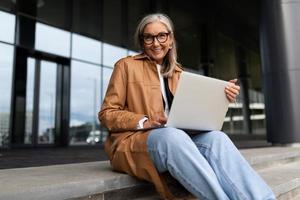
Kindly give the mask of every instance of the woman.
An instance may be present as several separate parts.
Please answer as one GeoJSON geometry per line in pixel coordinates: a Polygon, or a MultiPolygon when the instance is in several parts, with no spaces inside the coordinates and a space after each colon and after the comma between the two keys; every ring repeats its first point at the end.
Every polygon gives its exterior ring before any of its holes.
{"type": "MultiPolygon", "coordinates": [[[[271,190],[249,165],[226,135],[219,131],[212,131],[190,136],[182,130],[174,128],[168,128],[146,129],[152,127],[159,126],[165,123],[182,69],[177,61],[176,44],[171,20],[164,14],[152,14],[143,18],[138,25],[136,33],[136,40],[142,50],[141,54],[124,58],[116,63],[99,116],[101,123],[109,129],[110,133],[105,145],[105,150],[109,157],[113,169],[154,183],[157,190],[164,199],[175,199],[169,190],[163,175],[167,171],[176,179],[190,192],[196,197],[200,199],[218,200],[223,199],[253,199],[258,200],[275,199],[274,195],[271,190]]],[[[236,85],[236,79],[229,81],[224,93],[230,102],[234,102],[239,93],[240,87],[236,85]]]]}

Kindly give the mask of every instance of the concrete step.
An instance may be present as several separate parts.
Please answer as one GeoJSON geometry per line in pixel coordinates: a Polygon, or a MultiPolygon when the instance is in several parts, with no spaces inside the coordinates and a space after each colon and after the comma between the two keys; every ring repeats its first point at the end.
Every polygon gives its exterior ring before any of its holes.
{"type": "Polygon", "coordinates": [[[259,148],[241,149],[240,151],[242,154],[250,164],[251,166],[257,170],[274,166],[282,164],[285,164],[293,162],[300,161],[300,148],[294,147],[266,147],[264,148],[259,148]]]}
{"type": "Polygon", "coordinates": [[[105,162],[93,162],[76,164],[58,165],[39,167],[24,168],[0,170],[0,199],[18,199],[18,197],[22,197],[22,199],[50,199],[64,199],[101,194],[108,191],[134,187],[135,186],[145,184],[125,174],[112,172],[108,162],[104,161],[105,162]]]}
{"type": "MultiPolygon", "coordinates": [[[[258,170],[258,172],[273,190],[278,200],[300,200],[300,161],[292,163],[285,164],[281,164],[273,167],[261,169],[262,170],[258,170]]],[[[153,196],[152,194],[152,196],[134,199],[135,200],[163,200],[158,197],[159,196],[153,196]]]]}
{"type": "MultiPolygon", "coordinates": [[[[63,199],[84,200],[82,199],[113,200],[130,200],[134,199],[139,200],[157,200],[159,199],[152,185],[145,182],[140,181],[125,174],[112,172],[108,161],[101,162],[93,162],[76,164],[58,165],[39,167],[8,169],[0,170],[0,199],[10,200],[15,199],[33,200],[37,199],[50,200],[54,199],[58,200],[63,199]]],[[[284,147],[271,147],[269,148],[245,149],[240,150],[241,152],[249,162],[262,176],[271,186],[275,193],[281,200],[295,198],[298,194],[300,179],[300,166],[300,148],[284,147]]]]}
{"type": "Polygon", "coordinates": [[[300,195],[296,195],[296,196],[290,199],[291,200],[300,200],[300,195]]]}
{"type": "Polygon", "coordinates": [[[270,168],[266,168],[258,170],[257,171],[273,190],[278,200],[283,200],[295,198],[298,195],[300,195],[300,161],[297,161],[299,162],[295,162],[286,164],[280,164],[276,166],[274,166],[270,168]]]}

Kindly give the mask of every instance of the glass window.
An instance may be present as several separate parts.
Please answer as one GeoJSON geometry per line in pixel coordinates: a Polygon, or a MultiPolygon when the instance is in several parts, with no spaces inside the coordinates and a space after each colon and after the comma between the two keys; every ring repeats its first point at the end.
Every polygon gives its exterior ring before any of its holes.
{"type": "Polygon", "coordinates": [[[233,40],[221,34],[218,34],[217,40],[216,57],[215,61],[214,66],[216,66],[211,69],[211,75],[212,75],[217,78],[219,78],[225,80],[229,80],[235,77],[238,77],[238,70],[237,72],[238,67],[236,62],[235,45],[234,47],[235,44],[233,40]]]}
{"type": "Polygon", "coordinates": [[[71,56],[70,55],[70,38],[71,34],[69,32],[43,24],[37,22],[36,27],[36,34],[35,47],[38,51],[39,50],[59,55],[67,57],[71,56]]]}
{"type": "Polygon", "coordinates": [[[103,70],[103,78],[102,81],[103,79],[102,93],[103,91],[102,96],[104,100],[104,97],[106,93],[106,92],[109,82],[113,69],[111,68],[104,67],[103,70]]]}
{"type": "Polygon", "coordinates": [[[15,15],[10,14],[5,12],[0,11],[0,40],[3,41],[10,43],[14,43],[15,31],[15,15]]]}
{"type": "Polygon", "coordinates": [[[250,117],[252,129],[253,134],[265,134],[266,132],[265,108],[264,99],[264,95],[262,91],[262,79],[260,61],[260,55],[250,50],[248,50],[247,53],[248,58],[247,61],[248,61],[247,66],[248,75],[249,87],[250,87],[248,91],[250,104],[249,107],[251,111],[250,113],[250,117]]]}
{"type": "Polygon", "coordinates": [[[33,129],[32,131],[33,125],[33,116],[34,96],[34,87],[35,67],[35,59],[31,58],[28,58],[27,61],[27,70],[26,89],[26,105],[25,128],[25,132],[24,143],[27,144],[31,144],[33,139],[32,135],[33,129]]]}
{"type": "Polygon", "coordinates": [[[92,37],[96,38],[100,38],[101,30],[101,18],[102,14],[101,10],[101,1],[97,0],[75,0],[77,1],[73,1],[73,26],[72,30],[77,33],[85,34],[92,37]]]}
{"type": "Polygon", "coordinates": [[[13,46],[0,43],[0,97],[0,147],[2,147],[8,145],[9,141],[9,121],[10,117],[11,97],[12,78],[13,60],[13,54],[14,50],[13,46]]]}
{"type": "Polygon", "coordinates": [[[55,126],[55,120],[56,98],[56,91],[57,69],[57,64],[53,62],[41,61],[40,87],[39,102],[39,113],[38,118],[39,116],[38,125],[38,144],[54,144],[55,126]]]}
{"type": "Polygon", "coordinates": [[[99,64],[101,64],[101,42],[93,39],[76,34],[72,34],[72,57],[75,58],[91,62],[99,64]]]}
{"type": "MultiPolygon", "coordinates": [[[[233,40],[219,33],[217,36],[217,41],[216,56],[215,60],[214,65],[210,70],[212,76],[224,80],[229,80],[234,78],[238,78],[238,76],[235,51],[234,42],[233,40]]],[[[243,102],[242,95],[239,95],[237,101],[239,103],[231,103],[228,110],[222,130],[227,133],[232,134],[238,134],[245,133],[244,129],[245,125],[244,126],[243,106],[243,102]]],[[[240,93],[242,94],[242,90],[240,93]]]]}
{"type": "Polygon", "coordinates": [[[102,135],[99,129],[99,124],[97,114],[100,109],[101,73],[101,67],[99,66],[73,60],[71,64],[71,105],[70,128],[70,145],[93,144],[101,142],[102,135]]]}
{"type": "Polygon", "coordinates": [[[108,67],[113,67],[116,62],[120,59],[126,56],[127,54],[127,49],[126,49],[112,45],[105,43],[103,43],[103,65],[107,66],[108,67]]]}

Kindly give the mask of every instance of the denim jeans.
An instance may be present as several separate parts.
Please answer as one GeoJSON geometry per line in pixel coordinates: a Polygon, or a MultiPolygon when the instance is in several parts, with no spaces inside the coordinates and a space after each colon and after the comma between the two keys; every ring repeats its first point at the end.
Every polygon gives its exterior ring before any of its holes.
{"type": "Polygon", "coordinates": [[[225,200],[229,199],[236,200],[268,200],[275,199],[273,192],[264,181],[251,167],[225,133],[218,131],[213,131],[201,133],[194,135],[189,135],[185,132],[179,129],[173,128],[160,128],[151,131],[147,141],[148,150],[151,158],[159,173],[168,172],[176,179],[190,192],[196,197],[202,200],[225,200]]]}

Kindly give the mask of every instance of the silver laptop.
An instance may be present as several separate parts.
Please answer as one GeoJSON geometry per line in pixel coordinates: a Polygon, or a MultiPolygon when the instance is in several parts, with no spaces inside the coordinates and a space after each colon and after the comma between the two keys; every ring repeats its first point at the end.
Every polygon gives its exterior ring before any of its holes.
{"type": "Polygon", "coordinates": [[[225,94],[225,88],[228,82],[221,80],[187,72],[182,72],[173,101],[166,126],[169,127],[174,127],[182,129],[195,130],[221,130],[224,120],[226,114],[228,109],[229,102],[225,94]]]}

